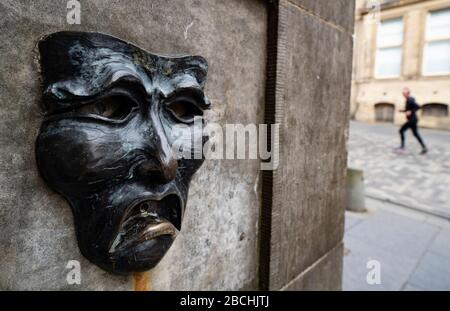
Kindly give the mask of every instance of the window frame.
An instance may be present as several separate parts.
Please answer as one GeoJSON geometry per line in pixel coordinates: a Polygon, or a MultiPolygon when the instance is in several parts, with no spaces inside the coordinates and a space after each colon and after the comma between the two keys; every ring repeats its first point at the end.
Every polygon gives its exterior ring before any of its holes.
{"type": "Polygon", "coordinates": [[[380,20],[376,27],[375,42],[373,72],[373,77],[378,80],[391,79],[400,79],[403,75],[404,55],[405,33],[405,18],[402,14],[398,16],[392,16],[384,18],[380,20]],[[391,48],[396,48],[400,49],[400,66],[398,75],[379,75],[377,70],[378,66],[378,53],[380,49],[388,49],[391,48]],[[380,27],[383,22],[391,21],[400,19],[402,28],[402,39],[400,45],[385,45],[379,46],[379,39],[380,27]]]}
{"type": "Polygon", "coordinates": [[[445,71],[430,73],[426,71],[427,49],[429,43],[436,42],[443,42],[448,41],[450,45],[450,35],[437,38],[428,39],[429,23],[433,12],[448,10],[450,11],[450,7],[443,7],[437,8],[429,9],[426,14],[424,30],[423,31],[423,42],[422,51],[421,70],[422,76],[426,77],[445,76],[450,76],[450,71],[445,71]]]}

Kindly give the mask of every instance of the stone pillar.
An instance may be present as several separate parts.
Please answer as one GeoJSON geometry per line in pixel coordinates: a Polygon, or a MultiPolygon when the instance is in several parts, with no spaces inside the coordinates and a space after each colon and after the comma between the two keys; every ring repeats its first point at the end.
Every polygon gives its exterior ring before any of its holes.
{"type": "Polygon", "coordinates": [[[348,127],[353,39],[354,1],[340,0],[280,0],[277,10],[276,68],[272,71],[274,81],[272,85],[274,95],[271,109],[274,113],[273,121],[280,124],[280,142],[273,147],[280,149],[280,162],[277,170],[263,177],[263,194],[268,193],[263,201],[262,238],[262,262],[261,287],[272,290],[340,290],[341,283],[345,201],[346,165],[347,158],[346,143],[348,127]]]}

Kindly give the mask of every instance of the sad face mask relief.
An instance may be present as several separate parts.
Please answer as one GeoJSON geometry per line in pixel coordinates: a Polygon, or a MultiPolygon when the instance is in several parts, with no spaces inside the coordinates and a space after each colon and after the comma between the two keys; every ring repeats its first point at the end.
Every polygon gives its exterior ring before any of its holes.
{"type": "MultiPolygon", "coordinates": [[[[110,272],[124,274],[148,270],[158,263],[170,247],[181,227],[191,178],[203,163],[203,159],[191,157],[178,158],[171,145],[175,139],[174,128],[181,128],[189,138],[195,119],[202,118],[204,110],[209,109],[210,104],[203,92],[207,71],[207,62],[200,56],[165,57],[152,54],[116,38],[98,33],[60,32],[49,35],[40,41],[39,47],[43,85],[42,107],[45,114],[35,146],[37,164],[41,175],[49,187],[64,197],[72,209],[78,244],[82,254],[93,263],[110,272]]],[[[187,144],[193,154],[194,144],[187,144]]],[[[202,144],[208,138],[203,137],[202,144]]]]}

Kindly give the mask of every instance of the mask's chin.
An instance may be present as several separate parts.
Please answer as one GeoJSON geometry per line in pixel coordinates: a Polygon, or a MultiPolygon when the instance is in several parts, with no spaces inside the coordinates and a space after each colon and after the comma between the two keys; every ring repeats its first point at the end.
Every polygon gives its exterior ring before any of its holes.
{"type": "Polygon", "coordinates": [[[132,272],[139,272],[148,270],[152,268],[161,260],[172,244],[180,230],[182,213],[181,201],[176,194],[171,194],[159,200],[151,199],[146,199],[137,201],[126,208],[118,229],[117,233],[111,242],[108,252],[108,261],[111,266],[103,268],[115,273],[124,274],[132,272]]]}

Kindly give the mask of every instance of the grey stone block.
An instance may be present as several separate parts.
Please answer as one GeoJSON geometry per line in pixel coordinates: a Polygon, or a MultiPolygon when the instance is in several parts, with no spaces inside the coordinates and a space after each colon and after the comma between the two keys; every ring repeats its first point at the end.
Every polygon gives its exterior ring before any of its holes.
{"type": "Polygon", "coordinates": [[[450,259],[433,253],[431,252],[427,252],[416,269],[410,278],[409,282],[413,285],[418,286],[426,290],[445,291],[450,291],[450,259]]]}
{"type": "Polygon", "coordinates": [[[285,286],[282,290],[289,291],[334,291],[341,290],[342,286],[342,271],[343,249],[343,244],[341,243],[324,256],[318,260],[310,267],[285,286]]]}
{"type": "Polygon", "coordinates": [[[309,11],[320,16],[327,21],[342,28],[346,31],[352,33],[354,28],[353,17],[355,10],[355,1],[353,0],[287,0],[292,3],[296,4],[309,11]]]}
{"type": "MultiPolygon", "coordinates": [[[[352,35],[332,27],[322,19],[284,1],[280,1],[279,68],[276,120],[280,123],[280,165],[274,174],[274,193],[272,219],[272,254],[270,288],[276,291],[295,278],[341,242],[344,230],[346,155],[346,134],[348,123],[348,110],[349,106],[352,54],[352,35]]],[[[330,1],[329,7],[337,8],[337,2],[330,1]]],[[[354,19],[352,14],[346,18],[354,19]]]]}
{"type": "Polygon", "coordinates": [[[429,248],[429,251],[450,259],[450,229],[444,228],[446,229],[441,229],[441,230],[435,239],[432,243],[429,248]]]}
{"type": "Polygon", "coordinates": [[[376,244],[373,244],[365,240],[364,237],[358,238],[346,235],[344,239],[345,252],[344,261],[343,286],[343,290],[348,291],[395,291],[400,290],[408,279],[414,268],[417,263],[417,258],[413,258],[407,255],[399,254],[388,248],[382,247],[376,244]],[[381,280],[381,284],[374,284],[372,285],[367,283],[367,275],[369,271],[366,264],[371,260],[377,260],[380,264],[381,280]]]}
{"type": "Polygon", "coordinates": [[[437,227],[383,210],[378,210],[372,217],[352,228],[347,233],[348,236],[362,239],[369,245],[381,247],[392,252],[392,253],[410,257],[412,258],[417,257],[424,253],[430,243],[439,230],[437,227]]]}

